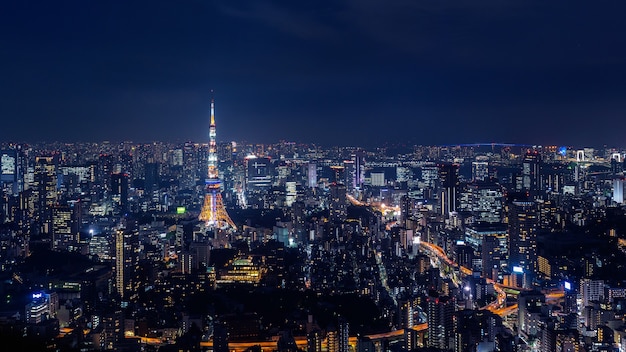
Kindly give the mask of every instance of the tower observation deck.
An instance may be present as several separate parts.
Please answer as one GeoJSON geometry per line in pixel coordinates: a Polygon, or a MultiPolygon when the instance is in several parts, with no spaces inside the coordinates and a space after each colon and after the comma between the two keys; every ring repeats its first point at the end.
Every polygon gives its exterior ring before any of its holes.
{"type": "Polygon", "coordinates": [[[221,183],[218,172],[217,165],[216,127],[214,112],[214,100],[211,98],[210,115],[209,146],[208,165],[208,169],[203,207],[199,216],[199,220],[206,222],[207,226],[221,228],[230,226],[233,230],[237,228],[229,216],[224,206],[221,194],[221,183]]]}

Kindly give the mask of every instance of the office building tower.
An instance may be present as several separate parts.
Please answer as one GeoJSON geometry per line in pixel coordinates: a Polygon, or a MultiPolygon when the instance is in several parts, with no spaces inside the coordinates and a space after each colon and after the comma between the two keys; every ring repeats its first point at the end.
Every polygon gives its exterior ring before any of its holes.
{"type": "Polygon", "coordinates": [[[273,167],[270,158],[264,157],[246,157],[246,190],[250,191],[267,190],[273,185],[273,167]]]}
{"type": "Polygon", "coordinates": [[[351,178],[350,183],[348,183],[350,190],[360,190],[363,186],[365,175],[365,151],[359,150],[351,155],[351,161],[354,168],[349,172],[345,173],[351,178]]]}
{"type": "Polygon", "coordinates": [[[21,191],[21,171],[18,150],[14,149],[0,151],[0,187],[8,191],[7,194],[16,195],[21,191]]]}
{"type": "Polygon", "coordinates": [[[147,195],[151,196],[152,192],[160,188],[160,177],[161,179],[160,164],[158,163],[146,163],[144,168],[145,172],[144,177],[144,189],[147,195]]]}
{"type": "Polygon", "coordinates": [[[446,163],[438,165],[440,187],[439,188],[439,198],[441,214],[447,217],[451,213],[456,211],[457,207],[459,188],[460,181],[459,180],[459,164],[446,163]]]}
{"type": "Polygon", "coordinates": [[[34,179],[35,185],[34,189],[35,205],[35,219],[40,233],[51,233],[52,215],[51,210],[57,201],[57,176],[56,171],[57,165],[55,156],[40,156],[35,158],[35,166],[34,179]]]}
{"type": "Polygon", "coordinates": [[[545,302],[545,295],[538,291],[533,290],[531,291],[522,291],[518,296],[518,328],[521,333],[527,337],[530,336],[535,336],[539,333],[542,317],[542,307],[545,302]]]}
{"type": "Polygon", "coordinates": [[[541,182],[541,161],[542,163],[541,154],[537,151],[527,151],[524,156],[522,162],[520,185],[518,185],[520,191],[529,193],[534,198],[540,190],[543,190],[543,186],[541,182]]]}
{"type": "Polygon", "coordinates": [[[510,242],[509,257],[510,267],[514,269],[517,268],[522,271],[525,278],[524,286],[529,287],[531,278],[534,277],[537,270],[537,241],[538,219],[538,212],[536,204],[530,201],[513,201],[509,206],[508,225],[510,242]]]}
{"type": "Polygon", "coordinates": [[[118,230],[115,235],[115,263],[116,285],[117,292],[120,297],[124,298],[125,288],[125,284],[128,275],[127,270],[125,263],[125,259],[128,255],[126,249],[126,245],[124,239],[125,238],[124,231],[118,230]]]}
{"type": "Polygon", "coordinates": [[[79,243],[79,221],[80,205],[74,205],[75,203],[72,206],[68,205],[56,205],[52,207],[52,238],[53,242],[52,244],[54,249],[67,249],[72,245],[79,243]]]}
{"type": "Polygon", "coordinates": [[[484,181],[489,179],[489,163],[485,161],[475,161],[473,162],[472,163],[472,181],[484,181]]]}
{"type": "Polygon", "coordinates": [[[128,202],[129,180],[129,175],[125,173],[115,173],[111,175],[111,192],[113,201],[119,208],[122,214],[128,211],[128,202]]]}
{"type": "Polygon", "coordinates": [[[308,187],[313,188],[317,187],[317,164],[313,162],[309,162],[308,165],[307,169],[307,173],[308,187]]]}
{"type": "Polygon", "coordinates": [[[116,230],[115,235],[115,288],[120,298],[125,301],[133,299],[137,293],[138,288],[138,284],[143,278],[136,276],[141,274],[138,269],[139,263],[139,254],[140,248],[137,242],[138,238],[137,233],[127,230],[116,230]]]}
{"type": "Polygon", "coordinates": [[[97,163],[96,184],[101,185],[106,191],[110,191],[110,183],[108,182],[112,173],[114,172],[115,162],[115,156],[111,154],[100,154],[97,163]]]}
{"type": "Polygon", "coordinates": [[[285,184],[285,205],[290,208],[297,199],[297,185],[295,181],[287,181],[285,184]]]}
{"type": "Polygon", "coordinates": [[[605,282],[602,280],[595,280],[588,278],[584,278],[580,280],[580,284],[579,291],[582,297],[582,306],[583,308],[592,304],[592,302],[598,302],[604,300],[605,296],[605,282]]]}
{"type": "Polygon", "coordinates": [[[504,205],[503,189],[501,185],[495,182],[483,181],[476,181],[467,185],[467,192],[469,192],[469,209],[475,222],[480,223],[485,223],[496,224],[501,223],[504,217],[503,214],[503,203],[504,205]]]}
{"type": "Polygon", "coordinates": [[[59,298],[57,292],[37,292],[32,295],[32,300],[25,306],[25,322],[29,324],[38,324],[50,319],[56,318],[59,305],[59,298]]]}
{"type": "Polygon", "coordinates": [[[623,175],[622,177],[615,177],[613,180],[613,193],[612,197],[614,202],[620,204],[624,204],[624,189],[625,183],[623,175]]]}
{"type": "Polygon", "coordinates": [[[208,225],[214,227],[224,227],[229,226],[236,230],[236,226],[226,211],[222,198],[221,191],[221,182],[218,171],[217,166],[216,128],[214,112],[214,102],[212,98],[211,103],[211,111],[209,137],[210,137],[209,146],[208,162],[205,197],[203,206],[200,214],[199,219],[208,225]]]}
{"type": "Polygon", "coordinates": [[[347,190],[345,184],[336,183],[332,183],[329,188],[330,192],[329,197],[329,202],[330,220],[333,222],[342,222],[346,219],[347,215],[347,190]]]}
{"type": "Polygon", "coordinates": [[[482,262],[482,272],[484,277],[495,280],[497,277],[501,267],[505,264],[508,258],[509,237],[507,233],[505,225],[501,225],[500,228],[485,234],[483,237],[481,252],[482,262]]]}

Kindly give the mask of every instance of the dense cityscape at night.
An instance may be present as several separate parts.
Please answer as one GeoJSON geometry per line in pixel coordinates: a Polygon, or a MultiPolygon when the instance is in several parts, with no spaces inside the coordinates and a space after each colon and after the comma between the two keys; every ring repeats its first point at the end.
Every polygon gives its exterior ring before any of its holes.
{"type": "Polygon", "coordinates": [[[626,2],[499,0],[322,0],[314,1],[238,0],[32,1],[0,1],[0,333],[3,350],[89,352],[103,351],[160,352],[626,352],[626,150],[623,122],[626,111],[626,2]]]}
{"type": "Polygon", "coordinates": [[[491,144],[435,146],[401,145],[373,148],[320,146],[283,141],[271,144],[217,141],[213,101],[211,105],[207,142],[198,143],[3,143],[1,150],[1,238],[0,333],[3,339],[25,345],[30,350],[89,351],[305,351],[310,352],[425,351],[623,351],[626,347],[626,216],[624,210],[625,149],[491,144]]]}

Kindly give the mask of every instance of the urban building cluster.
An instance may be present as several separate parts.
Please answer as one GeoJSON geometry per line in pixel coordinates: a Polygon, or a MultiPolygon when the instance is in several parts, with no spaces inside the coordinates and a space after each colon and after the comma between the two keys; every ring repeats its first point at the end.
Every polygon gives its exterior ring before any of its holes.
{"type": "Polygon", "coordinates": [[[33,350],[88,351],[305,351],[309,352],[468,351],[626,351],[626,216],[624,204],[625,149],[491,144],[436,146],[325,147],[291,142],[260,144],[241,142],[216,143],[213,113],[209,143],[5,143],[0,146],[0,336],[7,341],[16,341],[33,350]]]}

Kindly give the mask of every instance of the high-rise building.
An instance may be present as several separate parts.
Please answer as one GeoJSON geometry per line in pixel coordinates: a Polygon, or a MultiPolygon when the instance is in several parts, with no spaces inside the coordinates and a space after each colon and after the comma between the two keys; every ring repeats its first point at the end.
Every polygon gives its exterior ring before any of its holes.
{"type": "Polygon", "coordinates": [[[345,184],[336,183],[332,183],[329,188],[330,192],[329,204],[330,216],[330,220],[334,222],[342,222],[346,219],[347,215],[347,190],[345,184]]]}
{"type": "Polygon", "coordinates": [[[469,209],[476,223],[490,223],[492,224],[501,223],[503,219],[503,204],[504,200],[503,193],[503,189],[501,185],[495,182],[474,181],[466,186],[470,196],[469,203],[469,209]]]}
{"type": "Polygon", "coordinates": [[[351,155],[351,160],[354,166],[351,175],[350,173],[351,180],[351,184],[350,182],[351,189],[355,189],[358,190],[362,188],[364,182],[365,174],[365,154],[363,150],[359,150],[351,155]]]}
{"type": "Polygon", "coordinates": [[[139,259],[139,252],[140,248],[137,242],[137,236],[136,232],[121,229],[115,231],[115,288],[118,294],[123,300],[127,301],[133,297],[137,292],[138,287],[138,283],[141,279],[136,276],[141,273],[138,271],[139,259]]]}
{"type": "MultiPolygon", "coordinates": [[[[322,352],[322,343],[324,339],[321,330],[317,329],[314,329],[307,334],[307,352],[322,352]]],[[[373,351],[367,351],[370,352],[375,352],[373,351]]]]}
{"type": "Polygon", "coordinates": [[[246,160],[246,189],[250,191],[261,190],[267,190],[273,185],[273,169],[271,159],[267,157],[248,157],[246,160]]]}
{"type": "Polygon", "coordinates": [[[436,291],[431,291],[427,300],[427,311],[428,335],[427,346],[445,350],[452,348],[454,344],[454,324],[455,302],[454,298],[449,296],[440,296],[436,291]]]}
{"type": "Polygon", "coordinates": [[[484,181],[489,179],[489,163],[485,161],[476,161],[472,162],[472,180],[475,181],[484,181]]]}
{"type": "Polygon", "coordinates": [[[52,214],[52,224],[53,248],[58,249],[66,249],[71,245],[73,245],[79,242],[79,231],[78,233],[80,205],[76,205],[72,206],[68,205],[56,205],[51,208],[52,214]]]}
{"type": "Polygon", "coordinates": [[[128,202],[129,180],[129,175],[125,173],[115,173],[111,175],[111,193],[113,197],[113,200],[117,205],[122,213],[127,212],[128,210],[128,202]]]}
{"type": "Polygon", "coordinates": [[[520,268],[525,277],[524,284],[526,288],[530,284],[530,280],[535,274],[537,270],[537,243],[538,217],[538,212],[536,204],[531,201],[513,201],[509,206],[508,223],[510,243],[509,254],[510,268],[520,268]]]}
{"type": "Polygon", "coordinates": [[[41,233],[51,233],[52,217],[51,208],[57,203],[57,178],[56,169],[57,165],[55,156],[40,156],[35,158],[35,171],[34,176],[35,186],[34,190],[35,202],[35,220],[41,233]]]}
{"type": "Polygon", "coordinates": [[[455,341],[454,352],[479,351],[483,350],[477,347],[480,343],[491,342],[495,341],[495,318],[492,313],[486,310],[477,310],[465,309],[455,313],[455,341]]]}
{"type": "Polygon", "coordinates": [[[307,171],[307,175],[308,185],[311,189],[317,187],[317,164],[313,162],[309,162],[311,163],[308,163],[307,171]]]}
{"type": "Polygon", "coordinates": [[[447,217],[451,212],[455,212],[457,209],[458,196],[460,183],[459,178],[459,165],[452,163],[446,163],[444,164],[440,164],[438,168],[439,172],[439,180],[440,184],[439,197],[441,214],[447,217]]]}
{"type": "Polygon", "coordinates": [[[160,163],[146,163],[145,165],[144,186],[145,192],[150,196],[154,190],[159,189],[160,179],[160,163]]]}
{"type": "Polygon", "coordinates": [[[118,230],[115,235],[115,264],[116,284],[115,286],[120,297],[124,298],[125,290],[125,284],[128,275],[125,263],[125,259],[127,256],[126,247],[124,239],[124,231],[118,230]]]}
{"type": "Polygon", "coordinates": [[[519,180],[518,189],[523,192],[527,192],[533,197],[537,195],[539,191],[543,189],[543,186],[541,182],[541,161],[542,163],[541,154],[537,151],[527,151],[522,161],[521,180],[519,180]]]}
{"type": "Polygon", "coordinates": [[[520,332],[527,337],[530,336],[535,336],[539,333],[542,315],[542,307],[545,302],[545,295],[538,291],[533,290],[531,291],[522,291],[518,297],[518,327],[520,332]]]}
{"type": "Polygon", "coordinates": [[[100,154],[98,158],[97,167],[97,177],[96,181],[98,185],[102,185],[105,190],[110,190],[110,184],[108,181],[110,180],[110,176],[114,171],[114,163],[115,165],[114,155],[110,154],[100,154]]]}
{"type": "Polygon", "coordinates": [[[10,194],[16,195],[20,192],[22,187],[20,185],[21,177],[20,173],[21,171],[18,150],[14,149],[0,151],[0,186],[9,190],[10,190],[10,194]]]}
{"type": "Polygon", "coordinates": [[[506,261],[508,257],[509,238],[505,227],[503,224],[501,229],[485,234],[483,238],[481,251],[482,261],[482,268],[483,276],[495,280],[502,266],[506,261]]]}
{"type": "Polygon", "coordinates": [[[613,180],[613,201],[616,203],[620,204],[624,204],[624,192],[625,184],[624,177],[622,176],[620,177],[615,177],[613,180]]]}

